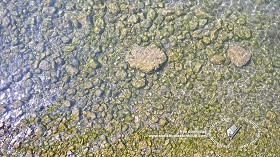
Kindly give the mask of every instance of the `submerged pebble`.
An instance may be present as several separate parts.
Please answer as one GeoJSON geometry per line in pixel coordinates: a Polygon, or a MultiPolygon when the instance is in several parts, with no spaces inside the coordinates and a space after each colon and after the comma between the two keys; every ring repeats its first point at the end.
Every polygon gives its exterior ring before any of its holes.
{"type": "Polygon", "coordinates": [[[251,55],[250,51],[247,50],[239,46],[235,45],[230,47],[229,48],[227,52],[227,56],[231,61],[234,65],[240,68],[248,63],[251,58],[252,55],[251,55]]]}
{"type": "Polygon", "coordinates": [[[153,44],[146,47],[142,47],[138,45],[133,45],[130,52],[126,55],[126,60],[132,68],[136,68],[146,73],[149,73],[153,71],[158,69],[167,59],[165,53],[158,48],[157,49],[156,45],[153,44]]]}

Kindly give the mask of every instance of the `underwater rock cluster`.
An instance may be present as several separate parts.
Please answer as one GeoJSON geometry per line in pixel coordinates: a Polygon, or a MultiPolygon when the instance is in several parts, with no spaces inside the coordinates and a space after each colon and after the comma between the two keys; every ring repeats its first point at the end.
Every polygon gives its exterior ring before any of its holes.
{"type": "Polygon", "coordinates": [[[7,0],[0,4],[0,15],[3,19],[0,25],[0,52],[0,156],[277,156],[279,144],[279,107],[280,54],[279,29],[280,25],[279,6],[276,0],[268,2],[260,0],[223,2],[219,0],[208,1],[178,0],[173,3],[167,0],[151,1],[95,1],[52,1],[23,1],[19,3],[7,0]],[[204,130],[208,132],[209,128],[221,120],[230,118],[230,124],[225,121],[212,130],[211,134],[218,142],[229,142],[224,131],[241,117],[251,120],[257,124],[261,130],[261,135],[253,145],[240,149],[241,145],[251,142],[258,134],[258,129],[244,122],[241,130],[228,149],[217,149],[219,145],[207,138],[153,138],[148,135],[179,135],[190,130],[204,130]]]}

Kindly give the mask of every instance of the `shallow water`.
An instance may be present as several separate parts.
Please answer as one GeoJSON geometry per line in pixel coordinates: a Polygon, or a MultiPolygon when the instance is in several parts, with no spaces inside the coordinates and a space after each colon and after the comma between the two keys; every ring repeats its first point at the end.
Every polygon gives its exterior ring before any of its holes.
{"type": "Polygon", "coordinates": [[[180,156],[276,156],[280,153],[278,149],[279,137],[279,107],[280,97],[279,93],[280,65],[280,46],[279,37],[280,3],[276,0],[226,1],[218,0],[214,1],[202,0],[198,1],[182,0],[147,2],[125,1],[114,2],[110,1],[22,1],[0,1],[0,138],[0,155],[31,156],[180,156]],[[167,60],[150,73],[145,73],[139,68],[132,68],[125,59],[135,44],[144,47],[154,44],[166,55],[167,60]],[[236,67],[227,56],[227,49],[233,45],[237,45],[249,51],[252,55],[250,61],[241,68],[236,67]],[[242,127],[233,140],[230,140],[226,133],[227,129],[234,124],[242,127]]]}

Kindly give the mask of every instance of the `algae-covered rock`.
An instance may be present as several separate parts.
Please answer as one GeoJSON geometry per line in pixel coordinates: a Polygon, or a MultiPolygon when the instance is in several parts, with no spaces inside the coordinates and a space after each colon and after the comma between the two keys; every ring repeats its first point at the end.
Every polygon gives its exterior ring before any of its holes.
{"type": "Polygon", "coordinates": [[[189,26],[190,30],[194,30],[197,29],[198,25],[199,25],[198,21],[194,20],[192,20],[189,22],[189,26]]]}
{"type": "Polygon", "coordinates": [[[66,68],[66,72],[72,76],[74,76],[78,74],[79,70],[73,66],[71,65],[66,65],[65,70],[66,68]]]}
{"type": "Polygon", "coordinates": [[[240,67],[244,66],[251,58],[251,56],[252,56],[250,52],[241,47],[235,45],[230,47],[229,48],[227,54],[227,56],[235,66],[240,67]]]}
{"type": "Polygon", "coordinates": [[[142,47],[138,45],[133,45],[131,51],[127,54],[126,59],[126,60],[132,68],[136,68],[146,73],[149,73],[159,68],[167,59],[167,58],[164,52],[162,51],[154,45],[153,44],[147,47],[142,47]]]}
{"type": "Polygon", "coordinates": [[[271,111],[268,111],[265,116],[267,116],[265,117],[271,121],[273,121],[275,118],[276,120],[277,114],[271,111]]]}
{"type": "Polygon", "coordinates": [[[133,79],[132,82],[131,82],[134,87],[139,89],[140,88],[145,87],[146,83],[146,82],[145,78],[139,78],[137,79],[133,79]]]}
{"type": "Polygon", "coordinates": [[[111,14],[115,16],[119,14],[121,10],[120,9],[119,5],[114,3],[109,3],[108,6],[108,10],[109,14],[111,14]]]}
{"type": "Polygon", "coordinates": [[[198,9],[195,10],[195,15],[199,18],[201,18],[210,19],[214,17],[208,13],[203,11],[204,10],[198,9]]]}
{"type": "Polygon", "coordinates": [[[225,58],[221,55],[214,55],[212,59],[211,60],[212,63],[215,64],[219,65],[223,63],[225,60],[225,58]]]}
{"type": "Polygon", "coordinates": [[[247,39],[251,38],[251,31],[248,27],[244,26],[235,26],[234,29],[234,35],[238,36],[240,39],[247,39]]]}

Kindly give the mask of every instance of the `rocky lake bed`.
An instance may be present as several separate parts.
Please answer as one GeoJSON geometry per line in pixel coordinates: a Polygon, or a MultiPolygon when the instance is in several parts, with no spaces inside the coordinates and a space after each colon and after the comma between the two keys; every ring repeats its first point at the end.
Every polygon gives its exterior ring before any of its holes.
{"type": "Polygon", "coordinates": [[[77,0],[17,1],[0,0],[0,156],[178,156],[269,156],[274,157],[280,154],[279,146],[280,98],[280,2],[276,0],[225,1],[221,0],[165,0],[145,1],[123,0],[117,1],[103,0],[77,0]],[[233,140],[228,139],[226,132],[234,124],[242,127],[233,140]],[[188,136],[197,131],[200,137],[188,136]],[[178,136],[187,133],[188,137],[178,136]]]}

